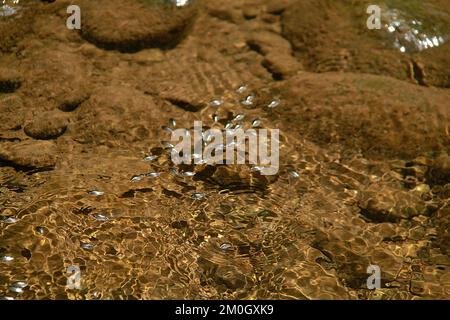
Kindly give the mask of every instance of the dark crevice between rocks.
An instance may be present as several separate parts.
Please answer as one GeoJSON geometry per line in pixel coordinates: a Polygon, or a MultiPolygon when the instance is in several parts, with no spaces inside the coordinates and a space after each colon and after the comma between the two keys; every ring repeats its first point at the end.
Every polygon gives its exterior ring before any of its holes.
{"type": "Polygon", "coordinates": [[[139,189],[131,189],[121,194],[120,198],[132,198],[136,195],[135,194],[139,192],[144,193],[152,192],[154,190],[150,188],[141,188],[139,189]]]}
{"type": "Polygon", "coordinates": [[[0,93],[12,93],[19,89],[21,85],[19,82],[9,81],[2,81],[4,82],[0,82],[0,93]]]}
{"type": "Polygon", "coordinates": [[[264,55],[260,46],[252,41],[247,41],[246,43],[250,50],[254,51],[259,54],[262,55],[264,55]]]}
{"type": "MultiPolygon", "coordinates": [[[[0,142],[18,142],[23,141],[19,138],[15,137],[10,138],[0,137],[0,142]]],[[[18,129],[15,128],[11,130],[16,131],[20,129],[21,129],[21,125],[18,129]]]]}
{"type": "Polygon", "coordinates": [[[374,223],[382,223],[386,222],[395,223],[399,222],[401,219],[397,217],[383,213],[379,212],[375,212],[364,208],[359,207],[361,216],[363,217],[363,219],[369,222],[374,223]]]}
{"type": "MultiPolygon", "coordinates": [[[[261,64],[271,75],[273,80],[276,81],[280,81],[284,80],[284,78],[282,74],[273,70],[272,69],[267,61],[263,60],[261,64]]],[[[246,41],[247,45],[250,49],[251,50],[257,53],[262,56],[265,56],[260,46],[252,41],[246,41]]]]}
{"type": "Polygon", "coordinates": [[[15,170],[19,172],[23,172],[29,175],[40,172],[52,171],[55,168],[50,166],[38,168],[29,166],[25,166],[19,165],[11,161],[0,159],[0,167],[11,167],[15,169],[15,170]]]}
{"type": "Polygon", "coordinates": [[[2,185],[0,186],[5,187],[10,191],[17,193],[24,193],[25,191],[25,189],[21,187],[17,187],[8,185],[2,185]]]}
{"type": "Polygon", "coordinates": [[[327,263],[334,263],[334,260],[333,255],[323,248],[322,244],[320,242],[316,241],[312,243],[311,246],[312,247],[320,251],[326,258],[327,259],[323,259],[327,261],[327,263]]]}
{"type": "Polygon", "coordinates": [[[166,43],[161,40],[143,40],[123,42],[120,43],[106,42],[99,41],[87,35],[83,34],[82,35],[83,38],[96,46],[100,49],[111,51],[114,50],[118,51],[122,53],[128,53],[132,54],[146,49],[153,48],[158,48],[162,50],[170,50],[175,48],[181,40],[177,41],[173,41],[166,43]]]}
{"type": "Polygon", "coordinates": [[[76,110],[82,103],[89,99],[88,95],[87,97],[83,97],[77,100],[65,102],[61,104],[58,108],[60,110],[64,112],[72,112],[76,110]]]}
{"type": "Polygon", "coordinates": [[[179,199],[181,199],[183,196],[180,194],[174,191],[163,188],[162,192],[165,196],[169,197],[173,197],[179,199]]]}
{"type": "Polygon", "coordinates": [[[280,81],[284,80],[284,78],[283,74],[277,72],[272,69],[268,62],[264,60],[265,61],[262,61],[261,65],[272,75],[272,79],[275,81],[280,81]]]}
{"type": "Polygon", "coordinates": [[[225,185],[221,186],[221,191],[223,191],[223,193],[242,194],[248,194],[259,193],[263,195],[267,194],[267,188],[266,188],[262,186],[258,186],[242,183],[244,184],[233,184],[225,185]]]}
{"type": "Polygon", "coordinates": [[[435,186],[445,186],[445,185],[450,183],[450,172],[439,172],[433,168],[430,168],[426,174],[425,179],[426,177],[426,182],[431,188],[435,186]]]}
{"type": "Polygon", "coordinates": [[[153,48],[158,48],[162,50],[171,50],[175,48],[185,39],[193,25],[195,15],[190,19],[189,19],[182,24],[171,29],[169,32],[151,37],[120,41],[116,42],[104,40],[100,40],[81,29],[80,34],[82,38],[98,47],[99,48],[105,50],[116,50],[122,53],[136,53],[143,50],[153,48]]]}
{"type": "Polygon", "coordinates": [[[401,236],[397,235],[396,236],[390,237],[386,237],[382,239],[383,242],[394,243],[401,243],[407,240],[401,236]]]}
{"type": "Polygon", "coordinates": [[[75,208],[71,211],[75,214],[78,214],[87,215],[97,209],[95,207],[87,206],[82,206],[84,207],[75,208]]]}
{"type": "Polygon", "coordinates": [[[30,132],[25,126],[25,130],[24,131],[26,135],[32,138],[39,140],[54,140],[61,136],[66,132],[67,128],[65,128],[60,132],[53,134],[37,134],[30,132]]]}
{"type": "Polygon", "coordinates": [[[427,86],[426,82],[425,81],[425,74],[423,69],[416,61],[412,60],[412,68],[411,73],[412,71],[412,76],[418,84],[423,86],[427,86]]]}
{"type": "Polygon", "coordinates": [[[168,101],[172,104],[184,110],[191,112],[197,112],[201,110],[204,106],[205,105],[196,105],[189,103],[189,102],[176,99],[165,99],[168,101]]]}
{"type": "Polygon", "coordinates": [[[230,174],[225,174],[223,173],[218,176],[215,176],[218,166],[207,165],[204,169],[196,173],[194,177],[194,181],[200,181],[204,182],[206,186],[215,189],[219,190],[224,193],[241,194],[250,193],[248,194],[255,193],[259,194],[262,196],[266,196],[270,192],[268,186],[271,182],[264,176],[260,175],[258,176],[254,175],[252,181],[238,181],[235,177],[230,174]]]}

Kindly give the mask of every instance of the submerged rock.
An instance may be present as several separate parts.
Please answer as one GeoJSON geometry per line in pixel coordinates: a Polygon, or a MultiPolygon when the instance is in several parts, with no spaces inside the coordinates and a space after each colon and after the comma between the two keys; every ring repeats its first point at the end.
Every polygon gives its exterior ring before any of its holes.
{"type": "Polygon", "coordinates": [[[438,184],[443,184],[450,183],[450,156],[448,155],[442,155],[435,159],[435,160],[433,164],[427,173],[428,179],[432,182],[438,184]]]}
{"type": "Polygon", "coordinates": [[[73,125],[70,130],[77,141],[85,143],[105,144],[112,145],[141,141],[147,141],[150,136],[155,136],[160,130],[161,122],[158,126],[155,115],[159,112],[153,99],[139,91],[133,89],[116,86],[109,86],[94,91],[90,99],[81,104],[74,113],[73,125]]]}
{"type": "Polygon", "coordinates": [[[428,210],[426,204],[417,193],[408,191],[399,187],[393,186],[386,183],[374,183],[364,190],[362,192],[358,203],[361,210],[361,213],[364,217],[373,222],[395,222],[401,219],[409,219],[415,216],[427,214],[428,210]]]}
{"type": "Polygon", "coordinates": [[[423,4],[394,4],[400,6],[399,10],[389,6],[390,0],[380,4],[382,16],[382,30],[368,30],[366,23],[369,15],[365,14],[370,1],[361,1],[354,5],[340,1],[317,0],[319,1],[298,1],[294,3],[282,14],[283,35],[292,43],[298,57],[302,62],[307,70],[317,72],[341,71],[367,73],[391,76],[403,80],[409,80],[417,83],[445,87],[450,85],[447,70],[449,51],[441,45],[445,42],[446,32],[450,32],[450,10],[442,8],[442,13],[433,8],[433,3],[430,3],[426,15],[423,4]],[[424,69],[425,79],[419,74],[412,55],[418,52],[424,69]],[[434,25],[442,25],[442,35],[437,31],[427,34],[425,30],[433,29],[434,25]],[[412,16],[411,21],[398,18],[403,16],[407,17],[412,16]],[[416,15],[424,20],[412,19],[416,15]],[[413,22],[417,25],[414,29],[413,22]]]}
{"type": "Polygon", "coordinates": [[[27,135],[34,138],[39,139],[51,139],[56,138],[64,133],[67,127],[68,121],[67,116],[63,113],[59,111],[50,111],[39,114],[32,121],[25,125],[24,130],[27,135]]]}
{"type": "Polygon", "coordinates": [[[7,130],[12,130],[20,128],[23,122],[23,104],[22,99],[15,95],[8,95],[0,97],[0,131],[7,130]]]}
{"type": "Polygon", "coordinates": [[[291,132],[307,138],[323,146],[333,145],[363,153],[364,157],[382,159],[400,157],[412,159],[420,155],[441,150],[450,146],[446,131],[450,118],[450,110],[447,105],[450,95],[446,90],[422,87],[387,77],[346,73],[329,73],[323,74],[303,73],[275,86],[279,91],[285,103],[273,111],[284,115],[280,119],[284,126],[290,127],[291,132]],[[296,125],[292,126],[293,121],[296,125]]]}
{"type": "Polygon", "coordinates": [[[6,93],[13,92],[19,88],[21,84],[22,80],[20,73],[13,69],[9,68],[0,67],[0,92],[4,92],[6,93]]]}
{"type": "Polygon", "coordinates": [[[39,169],[45,169],[54,167],[57,160],[57,148],[55,143],[48,141],[24,141],[17,143],[8,143],[0,144],[0,159],[9,162],[14,166],[39,169]]]}
{"type": "Polygon", "coordinates": [[[83,26],[81,33],[83,37],[101,47],[108,49],[116,49],[122,51],[131,52],[150,47],[171,47],[175,45],[182,39],[195,16],[196,6],[188,1],[174,3],[170,1],[156,1],[146,0],[138,1],[134,0],[125,2],[118,0],[102,0],[94,2],[88,1],[82,2],[80,6],[84,15],[83,26]]]}
{"type": "Polygon", "coordinates": [[[40,99],[44,98],[63,111],[72,111],[89,96],[91,85],[89,81],[90,70],[88,65],[83,57],[70,51],[65,45],[60,46],[49,47],[34,49],[20,64],[21,70],[23,70],[24,81],[21,90],[26,96],[36,99],[40,99]]]}

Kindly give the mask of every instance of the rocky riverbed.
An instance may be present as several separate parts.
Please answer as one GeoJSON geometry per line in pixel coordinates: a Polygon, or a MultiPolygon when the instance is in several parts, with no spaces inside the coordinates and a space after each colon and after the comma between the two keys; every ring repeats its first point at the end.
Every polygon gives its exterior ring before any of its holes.
{"type": "Polygon", "coordinates": [[[0,6],[0,297],[14,299],[450,299],[450,7],[447,0],[412,1],[381,0],[382,29],[366,29],[368,0],[218,0],[214,1],[114,0],[44,1],[32,0],[0,6]],[[280,171],[267,177],[250,165],[175,165],[170,158],[170,132],[178,128],[191,128],[196,120],[205,126],[280,129],[280,171]],[[67,29],[68,5],[78,5],[81,13],[81,30],[67,29]],[[380,266],[381,288],[367,289],[368,266],[380,266]],[[79,287],[68,286],[73,268],[79,271],[79,287]]]}

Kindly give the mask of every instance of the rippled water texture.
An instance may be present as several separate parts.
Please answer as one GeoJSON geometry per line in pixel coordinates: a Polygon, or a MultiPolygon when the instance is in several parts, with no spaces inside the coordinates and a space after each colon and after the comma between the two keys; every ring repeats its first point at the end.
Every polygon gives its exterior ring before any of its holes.
{"type": "Polygon", "coordinates": [[[82,30],[66,29],[66,8],[72,1],[41,2],[36,0],[0,6],[0,298],[14,299],[449,299],[450,295],[450,107],[450,48],[448,44],[450,7],[447,1],[411,1],[409,7],[393,0],[383,4],[383,30],[365,30],[367,1],[239,0],[197,1],[103,0],[79,2],[82,15],[82,30]],[[171,133],[178,128],[192,130],[195,121],[202,121],[203,128],[280,129],[280,168],[276,175],[262,175],[260,165],[175,165],[171,159],[171,133]],[[369,291],[367,267],[377,265],[381,271],[381,288],[369,291]]]}
{"type": "Polygon", "coordinates": [[[402,6],[391,0],[393,8],[384,7],[382,11],[383,12],[382,19],[383,28],[388,32],[394,47],[398,49],[403,53],[410,53],[419,52],[431,48],[440,46],[449,39],[450,26],[446,23],[441,22],[443,17],[447,22],[449,19],[448,14],[442,11],[436,6],[431,3],[412,1],[408,4],[402,6]]]}

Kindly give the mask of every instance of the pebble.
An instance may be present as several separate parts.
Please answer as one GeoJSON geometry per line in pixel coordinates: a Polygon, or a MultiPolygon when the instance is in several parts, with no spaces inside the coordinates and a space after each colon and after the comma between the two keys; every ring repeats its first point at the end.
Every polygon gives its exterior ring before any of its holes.
{"type": "Polygon", "coordinates": [[[151,178],[159,177],[160,175],[160,173],[156,172],[150,172],[144,175],[151,178]]]}
{"type": "Polygon", "coordinates": [[[245,114],[239,114],[235,116],[234,120],[236,121],[240,121],[244,119],[245,118],[245,114]]]}
{"type": "Polygon", "coordinates": [[[0,159],[14,163],[14,164],[22,167],[35,168],[41,169],[54,167],[57,160],[57,148],[55,143],[51,141],[32,141],[28,140],[15,143],[5,143],[0,145],[0,159]]]}
{"type": "Polygon", "coordinates": [[[153,161],[159,158],[157,157],[159,156],[154,155],[150,155],[148,156],[147,156],[142,160],[147,161],[153,161]]]}
{"type": "Polygon", "coordinates": [[[19,293],[17,294],[23,293],[23,289],[18,287],[14,287],[12,286],[8,289],[11,291],[15,293],[19,293]]]}
{"type": "Polygon", "coordinates": [[[300,174],[296,171],[293,169],[288,169],[288,172],[290,176],[296,178],[300,177],[300,174]]]}
{"type": "Polygon", "coordinates": [[[281,102],[279,99],[274,99],[273,102],[272,100],[268,106],[268,108],[275,108],[279,106],[281,102]]]}
{"type": "Polygon", "coordinates": [[[8,217],[4,217],[2,218],[2,222],[6,223],[7,224],[12,224],[17,222],[18,220],[14,217],[10,216],[8,217]]]}
{"type": "Polygon", "coordinates": [[[188,5],[194,1],[192,0],[171,0],[172,3],[176,5],[175,6],[179,7],[183,7],[188,5]]]}
{"type": "Polygon", "coordinates": [[[44,234],[45,230],[44,228],[39,226],[40,227],[36,227],[35,230],[38,234],[44,234]]]}
{"type": "Polygon", "coordinates": [[[166,132],[170,134],[174,133],[172,132],[174,131],[170,128],[166,126],[162,126],[162,129],[166,132]]]}
{"type": "Polygon", "coordinates": [[[173,144],[169,143],[171,142],[166,141],[162,141],[163,146],[167,149],[172,149],[174,148],[173,144]]]}
{"type": "Polygon", "coordinates": [[[100,214],[94,214],[93,216],[96,220],[104,222],[104,221],[108,221],[109,219],[110,218],[104,215],[99,213],[100,214]]]}
{"type": "Polygon", "coordinates": [[[247,96],[242,102],[241,100],[241,103],[242,105],[247,106],[252,106],[254,102],[254,96],[252,95],[247,96]]]}
{"type": "Polygon", "coordinates": [[[91,191],[88,193],[91,195],[97,196],[100,196],[104,195],[104,192],[95,190],[91,191]]]}
{"type": "Polygon", "coordinates": [[[231,250],[233,248],[232,244],[228,243],[223,243],[220,245],[220,249],[226,251],[231,250]]]}
{"type": "Polygon", "coordinates": [[[214,114],[213,116],[212,114],[212,119],[214,122],[218,122],[220,119],[220,117],[218,115],[214,114]]]}
{"type": "Polygon", "coordinates": [[[195,175],[195,172],[187,171],[181,173],[182,176],[191,177],[195,175]]]}
{"type": "Polygon", "coordinates": [[[201,200],[205,199],[205,195],[202,193],[200,193],[196,192],[198,193],[193,193],[191,197],[195,200],[201,200]]]}
{"type": "Polygon", "coordinates": [[[170,119],[169,120],[169,126],[173,127],[172,128],[176,127],[177,122],[176,121],[176,120],[172,118],[170,119]]]}
{"type": "Polygon", "coordinates": [[[257,119],[254,119],[252,122],[252,127],[259,127],[261,124],[261,120],[257,119]]]}
{"type": "Polygon", "coordinates": [[[218,107],[222,105],[223,104],[223,100],[219,99],[215,99],[211,101],[210,104],[210,105],[214,107],[218,107]]]}
{"type": "Polygon", "coordinates": [[[22,281],[19,281],[14,283],[10,286],[9,290],[15,293],[23,293],[23,289],[27,287],[28,285],[27,283],[22,281]]]}
{"type": "Polygon", "coordinates": [[[248,89],[249,88],[245,85],[243,85],[239,87],[236,91],[237,93],[241,94],[247,91],[248,89]]]}
{"type": "Polygon", "coordinates": [[[5,262],[9,262],[14,260],[14,257],[6,255],[4,255],[0,257],[0,261],[5,262]]]}
{"type": "Polygon", "coordinates": [[[68,123],[68,118],[66,114],[58,110],[59,111],[49,111],[42,113],[38,115],[30,122],[25,125],[24,130],[25,133],[32,138],[44,140],[57,138],[63,134],[66,130],[68,123]]]}
{"type": "Polygon", "coordinates": [[[88,250],[92,250],[94,246],[93,244],[89,243],[81,243],[80,246],[83,249],[88,250]]]}
{"type": "Polygon", "coordinates": [[[12,287],[22,288],[22,289],[28,286],[29,285],[25,282],[23,281],[19,281],[14,283],[13,283],[12,287]]]}
{"type": "Polygon", "coordinates": [[[263,167],[259,166],[252,166],[250,171],[253,172],[259,172],[263,170],[263,167]]]}
{"type": "Polygon", "coordinates": [[[141,181],[144,177],[143,175],[136,175],[132,177],[130,181],[133,182],[137,182],[141,181]]]}

